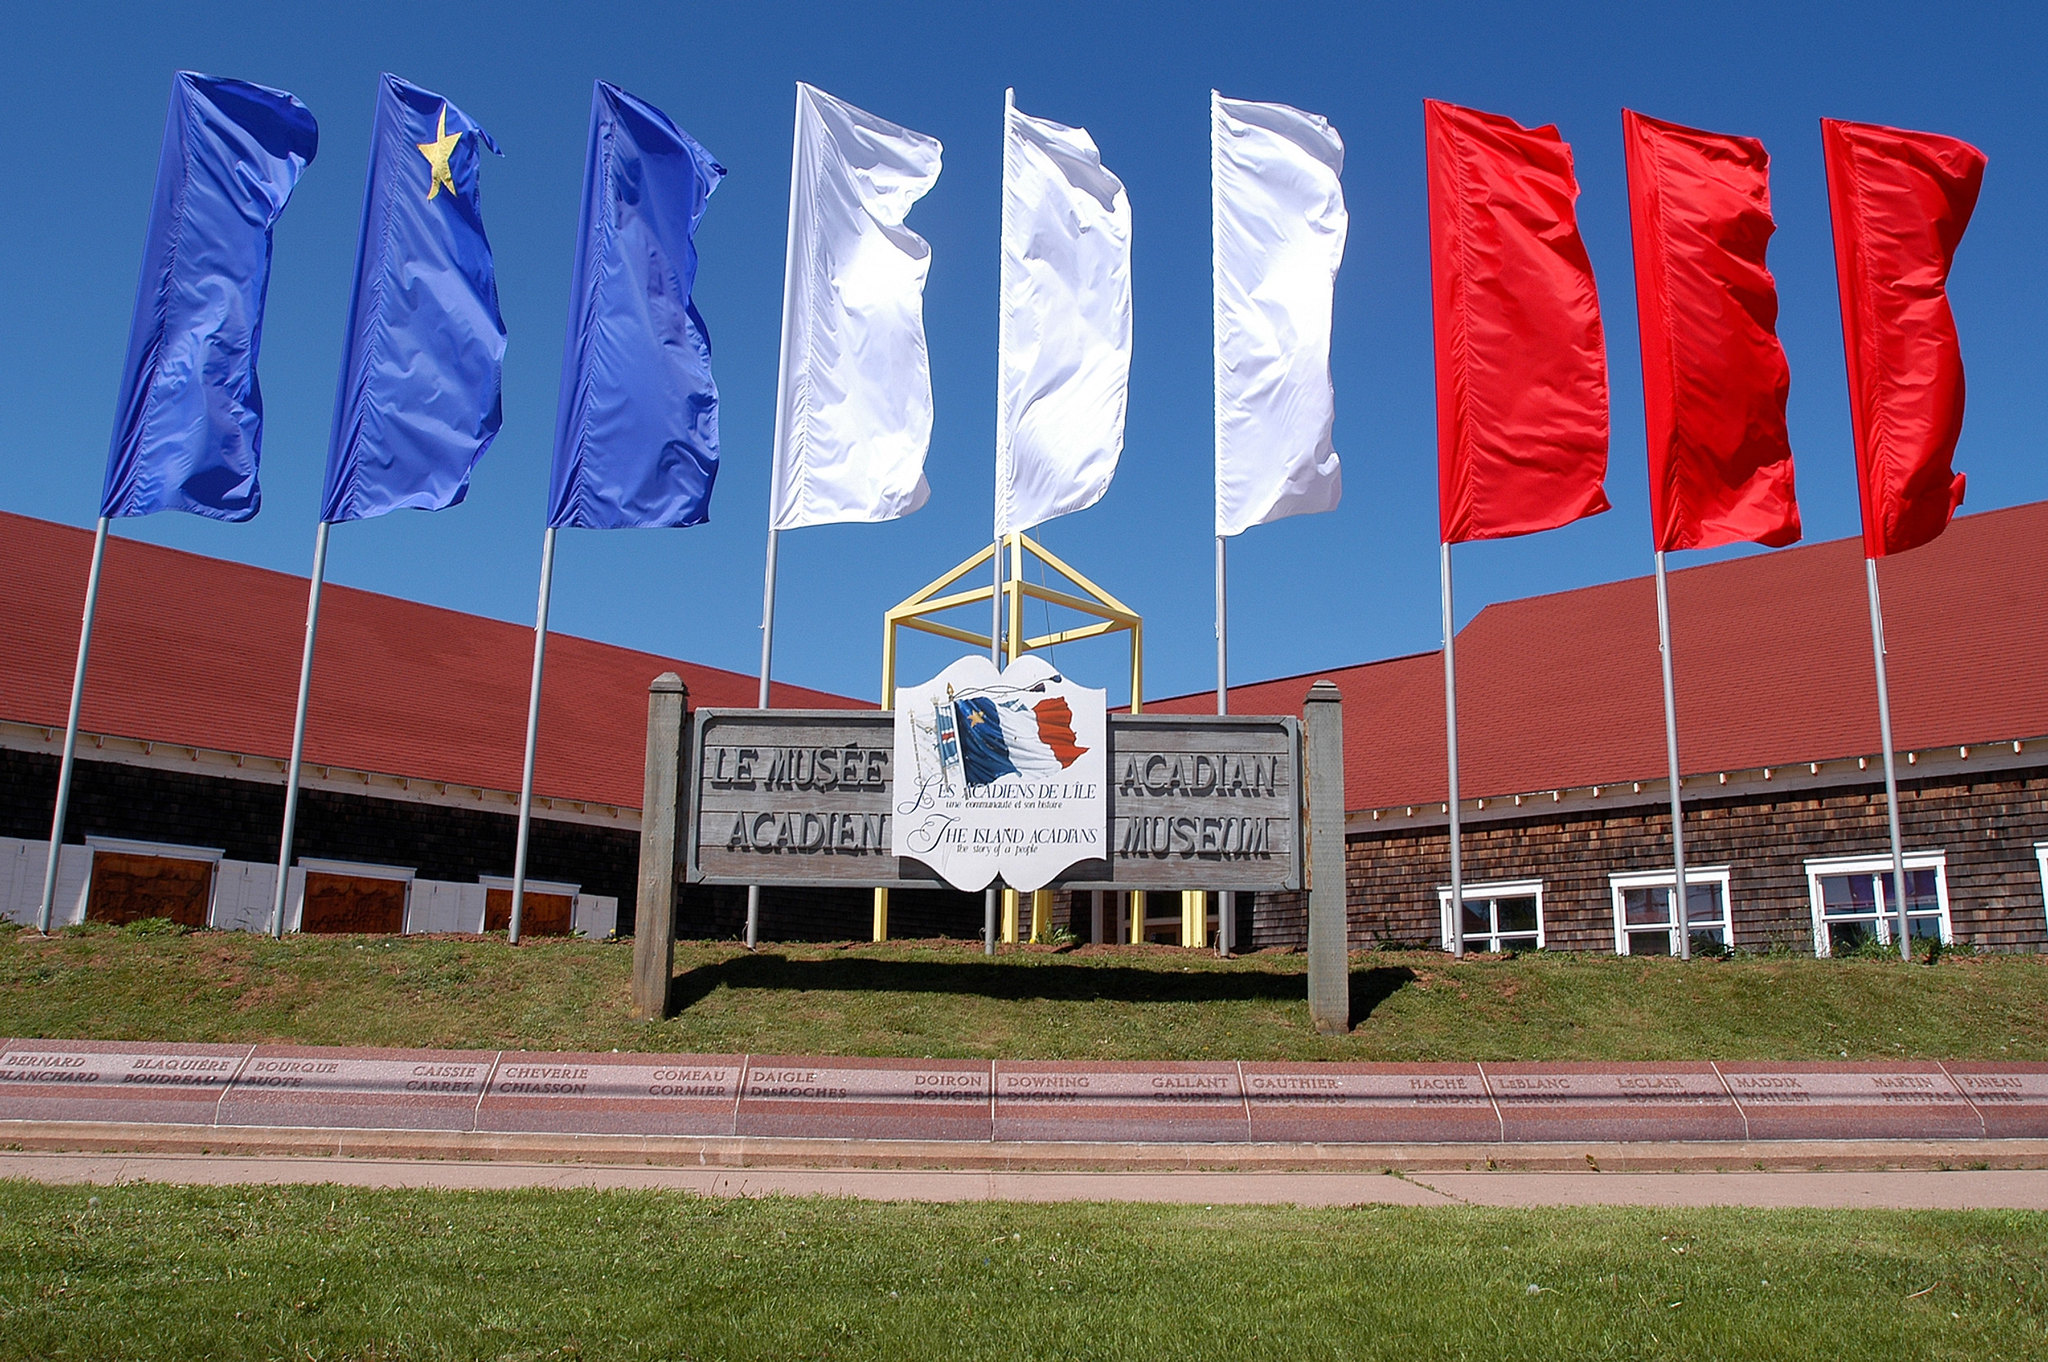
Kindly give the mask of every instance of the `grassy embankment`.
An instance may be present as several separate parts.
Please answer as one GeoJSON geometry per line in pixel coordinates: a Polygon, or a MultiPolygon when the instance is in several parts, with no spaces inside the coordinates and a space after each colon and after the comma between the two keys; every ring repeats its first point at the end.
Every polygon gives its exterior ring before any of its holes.
{"type": "Polygon", "coordinates": [[[1228,962],[1168,948],[1011,949],[993,962],[963,943],[767,947],[752,956],[732,943],[679,944],[672,1017],[648,1026],[627,1017],[630,946],[539,940],[513,951],[502,940],[338,937],[272,941],[259,935],[88,928],[50,938],[0,930],[0,1036],[511,1048],[1058,1058],[1408,1059],[1955,1058],[2048,1059],[2048,957],[1945,955],[1934,964],[1776,956],[1692,961],[1544,955],[1452,961],[1437,953],[1375,952],[1353,956],[1353,1035],[1319,1038],[1307,1028],[1303,956],[1265,953],[1228,962]]]}
{"type": "Polygon", "coordinates": [[[484,1358],[1040,1358],[1531,1359],[2018,1359],[2048,1356],[2048,1217],[2025,1213],[1544,1210],[866,1204],[825,1200],[709,1200],[672,1193],[463,1193],[301,1188],[42,1187],[0,1181],[0,1358],[484,1358]]]}

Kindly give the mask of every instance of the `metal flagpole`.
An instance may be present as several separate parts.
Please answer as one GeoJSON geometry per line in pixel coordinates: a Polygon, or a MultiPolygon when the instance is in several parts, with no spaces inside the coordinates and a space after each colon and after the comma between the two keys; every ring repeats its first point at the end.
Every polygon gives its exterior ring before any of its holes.
{"type": "Polygon", "coordinates": [[[109,528],[109,518],[102,514],[97,523],[83,611],[79,644],[69,705],[43,889],[38,914],[38,930],[47,935],[52,924],[63,828],[66,819],[89,648],[95,620],[97,596],[109,528]]]}
{"type": "Polygon", "coordinates": [[[1674,897],[1675,919],[1679,935],[1679,952],[1682,959],[1690,959],[1689,905],[1682,817],[1682,793],[1679,761],[1665,559],[1665,552],[1660,549],[1655,552],[1655,575],[1664,706],[1675,877],[1674,897]]]}
{"type": "MultiPolygon", "coordinates": [[[[1002,665],[1002,579],[1003,565],[1002,540],[999,535],[994,541],[992,556],[992,615],[990,649],[992,662],[1000,669],[1002,665]]],[[[984,954],[990,956],[996,955],[999,909],[999,890],[992,884],[985,892],[984,954]]]]}
{"type": "Polygon", "coordinates": [[[553,525],[545,529],[538,598],[536,633],[525,740],[510,914],[508,928],[508,944],[519,944],[523,913],[523,900],[528,857],[534,772],[553,566],[557,531],[553,525]]]}
{"type": "MultiPolygon", "coordinates": [[[[790,339],[792,311],[797,288],[798,198],[802,184],[802,86],[795,91],[788,205],[786,220],[784,292],[778,350],[778,387],[771,474],[771,499],[764,574],[761,656],[756,707],[770,708],[772,647],[779,531],[775,522],[782,509],[783,481],[787,474],[787,397],[790,374],[790,339]]],[[[758,943],[761,891],[760,885],[748,885],[744,943],[752,951],[758,943]]]]}
{"type": "MultiPolygon", "coordinates": [[[[1215,540],[1216,657],[1217,671],[1216,703],[1218,716],[1227,714],[1227,642],[1226,545],[1225,536],[1218,534],[1215,540]]],[[[1217,954],[1224,959],[1230,957],[1235,930],[1235,892],[1221,890],[1219,897],[1217,954]]]]}
{"type": "MultiPolygon", "coordinates": [[[[757,708],[770,708],[771,666],[779,531],[771,527],[768,533],[764,574],[764,593],[761,654],[757,698],[757,708]]],[[[758,938],[761,886],[748,885],[745,931],[745,946],[750,950],[755,948],[758,938]]]]}
{"type": "Polygon", "coordinates": [[[1449,541],[1440,544],[1440,568],[1447,737],[1447,801],[1449,849],[1451,873],[1451,945],[1454,958],[1462,958],[1465,953],[1461,853],[1461,841],[1454,647],[1454,621],[1451,555],[1449,541]]]}
{"type": "Polygon", "coordinates": [[[274,938],[283,936],[287,883],[296,819],[298,789],[307,716],[309,692],[330,525],[322,520],[318,525],[311,579],[302,664],[298,687],[291,752],[288,764],[279,862],[275,885],[270,930],[274,938]]]}
{"type": "Polygon", "coordinates": [[[1911,960],[1908,908],[1905,892],[1903,853],[1888,693],[1886,654],[1876,561],[1867,557],[1866,562],[1870,616],[1873,641],[1891,850],[1893,863],[1892,880],[1898,920],[1898,948],[1902,959],[1911,960]]]}

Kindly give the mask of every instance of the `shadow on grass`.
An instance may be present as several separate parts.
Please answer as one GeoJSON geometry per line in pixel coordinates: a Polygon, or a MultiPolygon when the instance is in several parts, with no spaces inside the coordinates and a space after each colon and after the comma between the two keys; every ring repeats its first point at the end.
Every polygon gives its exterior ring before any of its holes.
{"type": "MultiPolygon", "coordinates": [[[[668,1013],[671,1017],[697,1004],[719,988],[805,992],[878,992],[958,995],[1009,1001],[1039,1000],[1125,1003],[1306,1002],[1305,974],[1198,970],[1185,972],[1139,967],[1047,964],[1024,968],[998,962],[928,962],[863,958],[797,959],[765,952],[694,967],[671,980],[668,1013]]],[[[1405,966],[1355,969],[1351,978],[1352,1022],[1355,1026],[1417,976],[1405,966]]]]}
{"type": "Polygon", "coordinates": [[[1350,1025],[1355,1029],[1369,1019],[1373,1012],[1419,976],[1407,966],[1380,966],[1353,970],[1350,977],[1350,1025]]]}

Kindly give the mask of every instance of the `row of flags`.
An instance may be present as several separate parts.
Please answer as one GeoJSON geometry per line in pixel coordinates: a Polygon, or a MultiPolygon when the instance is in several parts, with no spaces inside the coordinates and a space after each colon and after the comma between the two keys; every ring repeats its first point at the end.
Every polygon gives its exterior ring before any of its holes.
{"type": "MultiPolygon", "coordinates": [[[[1448,670],[1451,666],[1449,544],[1549,530],[1607,508],[1608,392],[1598,288],[1577,226],[1572,152],[1556,130],[1431,100],[1425,106],[1448,670]]],[[[777,533],[814,524],[895,519],[924,505],[932,400],[922,301],[931,249],[906,220],[942,171],[940,142],[798,84],[765,586],[762,703],[766,705],[777,533]]],[[[726,169],[659,109],[601,80],[595,83],[550,486],[520,842],[522,864],[555,529],[690,525],[706,520],[720,454],[708,328],[695,307],[696,229],[726,169]]],[[[255,376],[273,227],[318,146],[315,120],[289,93],[188,72],[176,77],[102,504],[101,544],[108,519],[172,509],[243,521],[260,508],[261,393],[255,376]]],[[[442,95],[383,76],[322,506],[298,724],[302,734],[327,527],[400,509],[457,505],[500,426],[504,329],[478,188],[491,135],[442,95]]],[[[1776,334],[1767,156],[1759,143],[1624,113],[1658,566],[1665,550],[1797,540],[1799,524],[1784,410],[1789,374],[1776,334]]],[[[1224,695],[1222,542],[1254,525],[1334,507],[1342,494],[1329,359],[1334,281],[1347,238],[1342,139],[1325,118],[1285,106],[1211,97],[1219,706],[1224,695]]],[[[1023,113],[1005,96],[994,531],[998,540],[1099,501],[1122,451],[1132,334],[1130,200],[1087,131],[1023,113]]],[[[1983,156],[1953,138],[1823,121],[1866,528],[1872,558],[1937,535],[1963,494],[1949,467],[1963,410],[1960,356],[1942,285],[1981,181],[1983,156]]],[[[1447,670],[1453,799],[1456,775],[1454,675],[1447,670]]]]}
{"type": "MultiPolygon", "coordinates": [[[[1448,945],[1462,955],[1464,930],[1451,544],[1539,532],[1606,510],[1609,401],[1601,318],[1593,272],[1576,223],[1572,152],[1553,126],[1529,129],[1507,118],[1430,100],[1426,112],[1438,416],[1450,866],[1448,945]]],[[[1801,536],[1786,415],[1789,368],[1775,329],[1779,301],[1765,253],[1772,232],[1767,155],[1760,141],[1699,130],[1623,111],[1645,404],[1674,863],[1670,906],[1680,954],[1691,954],[1680,767],[1664,555],[1744,541],[1783,547],[1801,536]]],[[[1890,900],[1900,954],[1911,956],[1876,560],[1938,537],[1962,501],[1966,480],[1951,467],[1964,412],[1963,366],[1945,283],[1980,190],[1987,159],[1975,147],[1942,135],[1827,119],[1821,121],[1860,490],[1892,861],[1890,900]]]]}
{"type": "MultiPolygon", "coordinates": [[[[1529,130],[1507,118],[1431,101],[1426,108],[1443,541],[1451,543],[1539,532],[1604,510],[1609,417],[1604,341],[1594,277],[1576,222],[1572,152],[1553,126],[1529,130]]],[[[1669,551],[1749,541],[1780,547],[1800,537],[1785,406],[1790,373],[1776,333],[1777,289],[1764,257],[1772,230],[1766,150],[1754,139],[1706,132],[1623,112],[1656,548],[1669,551]]],[[[1964,480],[1949,469],[1963,414],[1962,364],[1944,285],[1983,180],[1983,153],[1947,136],[1823,119],[1822,130],[1869,556],[1900,552],[1938,536],[1961,501],[1964,480]]]]}
{"type": "MultiPolygon", "coordinates": [[[[274,226],[318,147],[315,120],[293,95],[244,82],[182,72],[176,75],[101,509],[112,519],[176,509],[231,522],[259,512],[262,406],[257,367],[274,226]]],[[[502,422],[502,363],[507,338],[480,197],[481,159],[499,147],[481,125],[446,99],[387,73],[379,83],[362,223],[319,520],[354,522],[404,508],[435,510],[459,504],[502,422]]],[[[551,526],[684,525],[704,520],[717,465],[716,394],[707,333],[691,299],[696,267],[694,231],[724,168],[656,108],[600,81],[594,93],[549,510],[551,526]]]]}
{"type": "MultiPolygon", "coordinates": [[[[1443,539],[1452,543],[1532,532],[1603,510],[1608,426],[1605,343],[1592,268],[1576,225],[1572,151],[1555,130],[1430,100],[1426,114],[1443,539]]],[[[174,509],[239,521],[258,511],[262,404],[256,369],[273,227],[318,147],[313,116],[289,93],[183,72],[176,76],[101,508],[111,518],[174,509]]],[[[931,251],[904,220],[941,171],[939,142],[799,85],[770,527],[895,518],[923,505],[932,402],[921,300],[931,251]]],[[[457,504],[499,428],[505,333],[478,186],[490,133],[443,97],[387,74],[382,78],[320,519],[332,523],[457,504]]],[[[1767,153],[1755,142],[1623,112],[1657,547],[1795,541],[1800,529],[1784,410],[1789,374],[1776,334],[1767,153]]],[[[547,519],[554,526],[688,525],[704,519],[718,464],[717,401],[707,330],[694,305],[695,231],[725,168],[657,108],[601,81],[594,92],[547,519]]],[[[1346,237],[1341,140],[1326,120],[1291,108],[1211,97],[1219,533],[1335,504],[1341,477],[1329,440],[1329,296],[1346,237]]],[[[1121,452],[1131,344],[1130,203],[1087,132],[1023,113],[1006,98],[999,332],[996,534],[1026,529],[1099,500],[1121,452]]],[[[1955,139],[1824,119],[1823,133],[1869,542],[1878,557],[1933,537],[1961,499],[1963,481],[1942,471],[1961,425],[1962,367],[1942,284],[1982,181],[1983,155],[1955,139]]]]}

